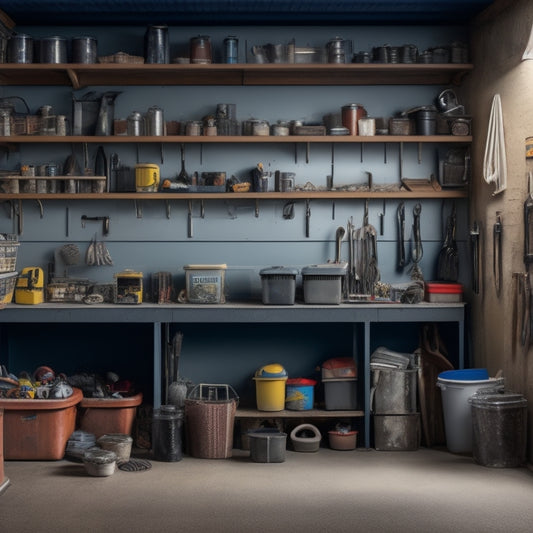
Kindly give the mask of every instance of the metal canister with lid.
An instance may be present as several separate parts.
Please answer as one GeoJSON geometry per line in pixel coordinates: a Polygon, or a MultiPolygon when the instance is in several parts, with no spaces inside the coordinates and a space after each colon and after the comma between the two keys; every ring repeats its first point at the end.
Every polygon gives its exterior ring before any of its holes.
{"type": "Polygon", "coordinates": [[[72,38],[71,44],[72,48],[72,63],[89,64],[97,63],[97,42],[96,38],[89,36],[81,36],[72,38]]]}
{"type": "Polygon", "coordinates": [[[238,63],[238,39],[234,36],[229,36],[224,39],[224,59],[225,63],[230,64],[234,64],[238,63]]]}
{"type": "Polygon", "coordinates": [[[162,136],[165,134],[164,130],[165,124],[164,120],[163,111],[160,107],[156,106],[151,106],[148,110],[146,116],[146,123],[145,127],[147,135],[156,136],[162,136]]]}
{"type": "Polygon", "coordinates": [[[212,53],[210,37],[204,35],[200,35],[190,39],[190,62],[196,64],[208,64],[212,63],[212,53]]]}
{"type": "Polygon", "coordinates": [[[158,164],[146,163],[140,163],[135,165],[135,172],[136,192],[157,192],[160,181],[160,170],[158,164]]]}
{"type": "Polygon", "coordinates": [[[348,104],[342,107],[342,123],[344,127],[348,128],[350,135],[358,135],[358,123],[359,119],[366,117],[367,113],[364,107],[360,104],[355,103],[353,104],[348,104]]]}
{"type": "Polygon", "coordinates": [[[144,134],[144,123],[142,115],[140,112],[134,111],[128,116],[127,121],[127,135],[132,136],[140,136],[144,134]]]}

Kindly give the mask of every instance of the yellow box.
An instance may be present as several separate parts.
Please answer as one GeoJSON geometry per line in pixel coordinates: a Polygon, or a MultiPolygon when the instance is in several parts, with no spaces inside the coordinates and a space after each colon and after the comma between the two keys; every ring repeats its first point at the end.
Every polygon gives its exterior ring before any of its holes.
{"type": "Polygon", "coordinates": [[[28,267],[23,269],[16,282],[15,295],[15,303],[20,304],[26,304],[31,305],[43,303],[44,299],[44,273],[42,269],[37,267],[28,267]]]}

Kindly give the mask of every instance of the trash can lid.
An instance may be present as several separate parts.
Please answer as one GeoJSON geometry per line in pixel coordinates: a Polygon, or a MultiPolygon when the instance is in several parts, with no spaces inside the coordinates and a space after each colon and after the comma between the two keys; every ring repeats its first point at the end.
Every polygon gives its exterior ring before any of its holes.
{"type": "Polygon", "coordinates": [[[489,378],[488,370],[484,368],[471,368],[473,369],[451,370],[442,372],[438,375],[438,379],[454,380],[459,381],[469,381],[484,380],[488,380],[489,378]]]}
{"type": "Polygon", "coordinates": [[[480,390],[469,398],[470,404],[477,407],[498,408],[508,408],[523,407],[527,406],[527,399],[521,394],[510,392],[505,392],[503,391],[499,392],[492,389],[483,389],[480,390]]]}
{"type": "Polygon", "coordinates": [[[287,385],[300,386],[315,386],[317,383],[317,381],[313,379],[303,378],[289,378],[287,381],[287,385]]]}
{"type": "Polygon", "coordinates": [[[264,268],[260,270],[260,275],[263,276],[282,275],[291,276],[295,276],[299,274],[299,269],[293,267],[275,266],[264,268]]]}
{"type": "Polygon", "coordinates": [[[262,367],[257,370],[255,374],[255,378],[287,378],[287,372],[282,365],[277,363],[272,363],[274,364],[269,364],[262,367]]]}

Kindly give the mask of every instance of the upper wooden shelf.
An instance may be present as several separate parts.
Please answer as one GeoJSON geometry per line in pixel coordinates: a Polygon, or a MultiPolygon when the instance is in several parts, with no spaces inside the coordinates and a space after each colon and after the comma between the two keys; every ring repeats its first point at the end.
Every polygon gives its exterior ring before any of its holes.
{"type": "Polygon", "coordinates": [[[464,76],[474,68],[472,64],[291,64],[211,64],[207,65],[187,64],[18,64],[6,63],[0,65],[0,85],[11,86],[71,86],[75,89],[91,86],[110,86],[227,85],[294,85],[298,86],[307,85],[442,85],[459,84],[464,76]]]}
{"type": "Polygon", "coordinates": [[[100,144],[115,143],[468,143],[472,142],[472,136],[434,135],[387,135],[365,136],[299,136],[295,135],[285,136],[124,136],[120,135],[104,136],[55,136],[33,135],[20,135],[16,136],[0,137],[0,143],[96,143],[100,144]]]}
{"type": "Polygon", "coordinates": [[[449,189],[439,191],[425,189],[421,190],[409,191],[403,189],[393,190],[365,190],[347,191],[343,190],[317,191],[266,192],[231,193],[224,192],[212,193],[184,192],[128,193],[0,193],[0,201],[9,200],[134,200],[138,201],[147,200],[221,200],[271,200],[324,199],[328,200],[345,199],[429,199],[436,198],[459,199],[468,197],[468,190],[464,188],[449,189]]]}

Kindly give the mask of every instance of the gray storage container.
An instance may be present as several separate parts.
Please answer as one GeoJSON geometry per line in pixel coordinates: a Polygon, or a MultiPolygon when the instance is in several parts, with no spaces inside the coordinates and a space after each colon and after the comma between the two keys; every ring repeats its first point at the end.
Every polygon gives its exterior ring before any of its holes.
{"type": "Polygon", "coordinates": [[[279,463],[285,461],[286,442],[287,434],[282,432],[274,431],[257,431],[249,433],[250,453],[250,457],[253,462],[266,463],[279,463]]]}
{"type": "Polygon", "coordinates": [[[492,467],[518,467],[525,463],[526,459],[527,425],[527,400],[520,394],[481,390],[469,399],[472,412],[473,446],[472,451],[474,460],[480,465],[492,467]]]}
{"type": "Polygon", "coordinates": [[[293,305],[295,301],[296,283],[296,277],[299,273],[299,269],[279,266],[266,268],[261,270],[260,273],[262,284],[262,300],[263,304],[280,305],[293,305]]]}
{"type": "Polygon", "coordinates": [[[357,378],[330,378],[328,379],[322,379],[324,388],[325,410],[353,410],[357,409],[357,378]]]}
{"type": "Polygon", "coordinates": [[[342,296],[342,282],[347,270],[347,262],[340,262],[338,263],[329,263],[318,265],[307,266],[302,269],[304,300],[305,304],[340,304],[342,296]]]}

